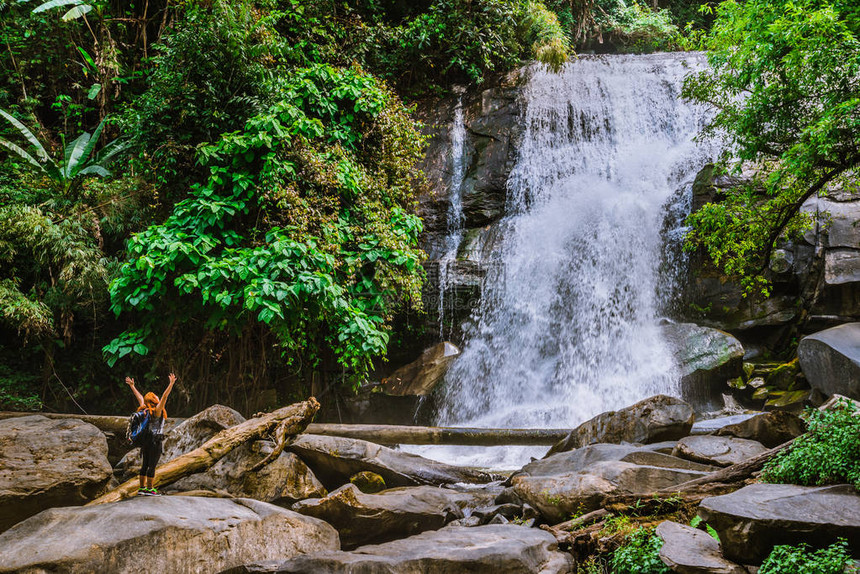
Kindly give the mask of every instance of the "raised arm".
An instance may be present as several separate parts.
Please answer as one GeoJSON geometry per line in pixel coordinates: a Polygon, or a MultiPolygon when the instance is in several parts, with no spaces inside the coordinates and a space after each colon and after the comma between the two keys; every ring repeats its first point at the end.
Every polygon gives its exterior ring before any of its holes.
{"type": "Polygon", "coordinates": [[[144,399],[140,392],[136,389],[134,379],[130,377],[126,377],[124,382],[128,385],[138,401],[140,407],[145,407],[144,399]]]}
{"type": "Polygon", "coordinates": [[[155,409],[154,416],[158,417],[162,416],[162,413],[167,400],[176,380],[176,377],[174,373],[169,373],[169,383],[162,395],[160,401],[155,409]]]}

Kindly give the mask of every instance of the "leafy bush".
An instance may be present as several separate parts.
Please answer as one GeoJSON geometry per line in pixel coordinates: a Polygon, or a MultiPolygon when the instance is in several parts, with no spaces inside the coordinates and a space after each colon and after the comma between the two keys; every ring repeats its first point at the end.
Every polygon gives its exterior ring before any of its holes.
{"type": "Polygon", "coordinates": [[[249,323],[267,326],[287,358],[313,368],[330,348],[342,366],[362,376],[371,366],[371,358],[384,354],[388,340],[385,324],[398,301],[420,302],[422,252],[417,247],[421,221],[414,213],[413,168],[421,153],[422,139],[403,105],[383,83],[357,68],[347,69],[318,65],[300,70],[283,80],[278,103],[248,121],[243,131],[224,135],[216,144],[200,148],[200,161],[210,168],[209,182],[192,187],[189,198],[177,204],[167,221],[133,237],[129,244],[130,259],[110,286],[113,310],[138,318],[127,331],[104,348],[110,363],[130,354],[145,355],[151,347],[177,348],[167,340],[188,334],[180,325],[204,325],[207,332],[241,332],[249,323]]]}
{"type": "Polygon", "coordinates": [[[860,416],[856,416],[854,404],[848,402],[840,402],[834,409],[823,411],[808,409],[805,415],[808,427],[808,432],[794,440],[791,446],[778,454],[764,465],[761,477],[765,482],[805,485],[821,485],[848,482],[860,487],[860,416]]]}
{"type": "Polygon", "coordinates": [[[610,562],[612,574],[670,574],[671,570],[659,559],[659,552],[664,542],[651,530],[641,527],[628,536],[624,544],[613,552],[610,562]]]}
{"type": "Polygon", "coordinates": [[[851,557],[847,542],[842,540],[828,547],[813,552],[806,543],[795,546],[784,545],[775,547],[762,565],[759,574],[842,574],[851,557]]]}
{"type": "Polygon", "coordinates": [[[184,181],[195,172],[193,163],[196,147],[202,143],[214,141],[223,133],[239,129],[250,116],[260,110],[267,98],[270,70],[284,42],[272,31],[272,23],[251,1],[227,2],[222,0],[210,3],[187,2],[174,23],[165,34],[149,69],[147,88],[127,109],[124,115],[125,128],[142,152],[143,165],[162,183],[184,181]]]}
{"type": "Polygon", "coordinates": [[[410,15],[397,25],[380,22],[370,32],[368,42],[373,47],[366,55],[368,67],[394,84],[416,92],[440,84],[483,82],[489,74],[506,71],[533,57],[557,70],[568,58],[569,44],[556,15],[539,2],[518,0],[434,0],[426,9],[410,15]]]}
{"type": "Polygon", "coordinates": [[[595,16],[595,21],[600,28],[608,33],[624,47],[630,51],[644,52],[669,49],[673,48],[678,32],[678,27],[671,21],[671,13],[667,10],[652,9],[638,3],[634,0],[602,0],[600,14],[595,16]]]}

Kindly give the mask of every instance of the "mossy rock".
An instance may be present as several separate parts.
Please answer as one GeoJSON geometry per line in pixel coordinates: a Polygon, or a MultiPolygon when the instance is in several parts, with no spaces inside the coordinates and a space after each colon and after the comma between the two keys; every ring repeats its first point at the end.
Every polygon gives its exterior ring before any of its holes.
{"type": "Polygon", "coordinates": [[[383,477],[378,474],[368,471],[364,471],[354,475],[350,478],[350,482],[356,486],[360,491],[366,494],[373,494],[386,489],[386,485],[383,477]]]}

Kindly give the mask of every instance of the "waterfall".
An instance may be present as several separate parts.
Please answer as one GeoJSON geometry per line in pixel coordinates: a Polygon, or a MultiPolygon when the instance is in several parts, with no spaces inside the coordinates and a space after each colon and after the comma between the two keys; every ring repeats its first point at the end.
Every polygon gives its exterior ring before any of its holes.
{"type": "MultiPolygon", "coordinates": [[[[656,54],[644,56],[581,57],[558,74],[536,69],[523,93],[525,131],[518,158],[508,183],[509,193],[499,265],[489,269],[480,306],[467,330],[463,352],[446,376],[446,391],[438,422],[449,426],[570,428],[602,412],[620,408],[657,393],[677,394],[677,370],[658,324],[666,302],[659,271],[663,246],[661,235],[667,205],[705,162],[711,150],[692,141],[705,120],[704,111],[679,98],[683,77],[705,62],[698,54],[656,54]]],[[[547,449],[412,449],[428,456],[472,464],[515,467],[547,449]]]]}
{"type": "Polygon", "coordinates": [[[445,321],[445,293],[451,287],[449,279],[457,258],[458,249],[462,240],[465,220],[462,203],[462,186],[465,173],[465,158],[464,147],[466,131],[461,95],[454,110],[454,116],[450,134],[451,148],[450,152],[451,170],[449,197],[450,201],[447,216],[446,234],[443,253],[438,262],[438,272],[439,296],[438,307],[439,335],[442,340],[447,339],[444,331],[445,321]]]}

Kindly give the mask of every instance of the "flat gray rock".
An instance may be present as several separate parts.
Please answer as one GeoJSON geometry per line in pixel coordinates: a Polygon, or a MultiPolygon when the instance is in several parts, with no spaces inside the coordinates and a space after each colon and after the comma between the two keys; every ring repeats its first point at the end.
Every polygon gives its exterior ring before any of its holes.
{"type": "Polygon", "coordinates": [[[765,446],[758,442],[753,440],[722,436],[706,435],[685,437],[678,442],[672,454],[678,457],[701,463],[725,467],[745,461],[768,450],[765,446]]]}
{"type": "Polygon", "coordinates": [[[53,420],[40,415],[10,418],[0,422],[0,515],[0,532],[45,509],[60,505],[67,506],[83,504],[99,496],[107,490],[112,473],[108,458],[108,447],[106,437],[97,427],[76,419],[53,420]]]}
{"type": "Polygon", "coordinates": [[[720,549],[720,544],[707,533],[688,526],[666,520],[657,526],[656,533],[664,542],[659,554],[662,561],[674,572],[681,574],[747,574],[747,570],[741,566],[723,558],[720,549]]]}
{"type": "Polygon", "coordinates": [[[747,414],[740,414],[702,420],[696,420],[693,425],[690,434],[693,435],[710,434],[715,433],[724,427],[737,424],[756,416],[757,413],[749,413],[747,414]]]}
{"type": "Polygon", "coordinates": [[[815,487],[775,484],[752,484],[730,494],[703,499],[699,508],[699,515],[718,532],[725,558],[744,564],[758,564],[767,556],[775,545],[806,543],[823,546],[833,543],[840,537],[847,539],[855,553],[860,547],[860,495],[852,485],[815,487]]]}
{"type": "Polygon", "coordinates": [[[467,493],[430,486],[406,487],[387,490],[374,494],[363,494],[354,484],[348,484],[334,491],[324,498],[313,498],[296,503],[291,508],[297,512],[324,520],[338,530],[343,548],[347,549],[366,544],[384,542],[413,535],[428,530],[437,530],[452,521],[464,517],[463,508],[469,506],[475,507],[491,504],[495,497],[491,494],[467,493]]]}
{"type": "Polygon", "coordinates": [[[232,569],[222,574],[234,574],[256,572],[304,574],[461,574],[567,574],[573,571],[573,560],[570,554],[558,551],[555,538],[546,531],[514,525],[488,525],[473,527],[450,527],[379,545],[363,546],[352,552],[327,552],[302,556],[278,563],[251,564],[244,567],[232,569]]]}
{"type": "Polygon", "coordinates": [[[692,407],[679,399],[663,395],[655,395],[621,410],[605,412],[581,424],[564,439],[551,448],[546,456],[575,449],[592,444],[603,443],[619,444],[624,443],[651,443],[678,439],[688,435],[693,424],[694,414],[692,407]]]}
{"type": "Polygon", "coordinates": [[[327,523],[269,504],[247,499],[202,498],[187,496],[162,496],[158,497],[135,497],[121,502],[91,506],[48,509],[0,534],[0,573],[39,574],[51,572],[90,574],[96,572],[209,573],[256,561],[286,558],[305,553],[339,549],[337,532],[327,523]]]}

